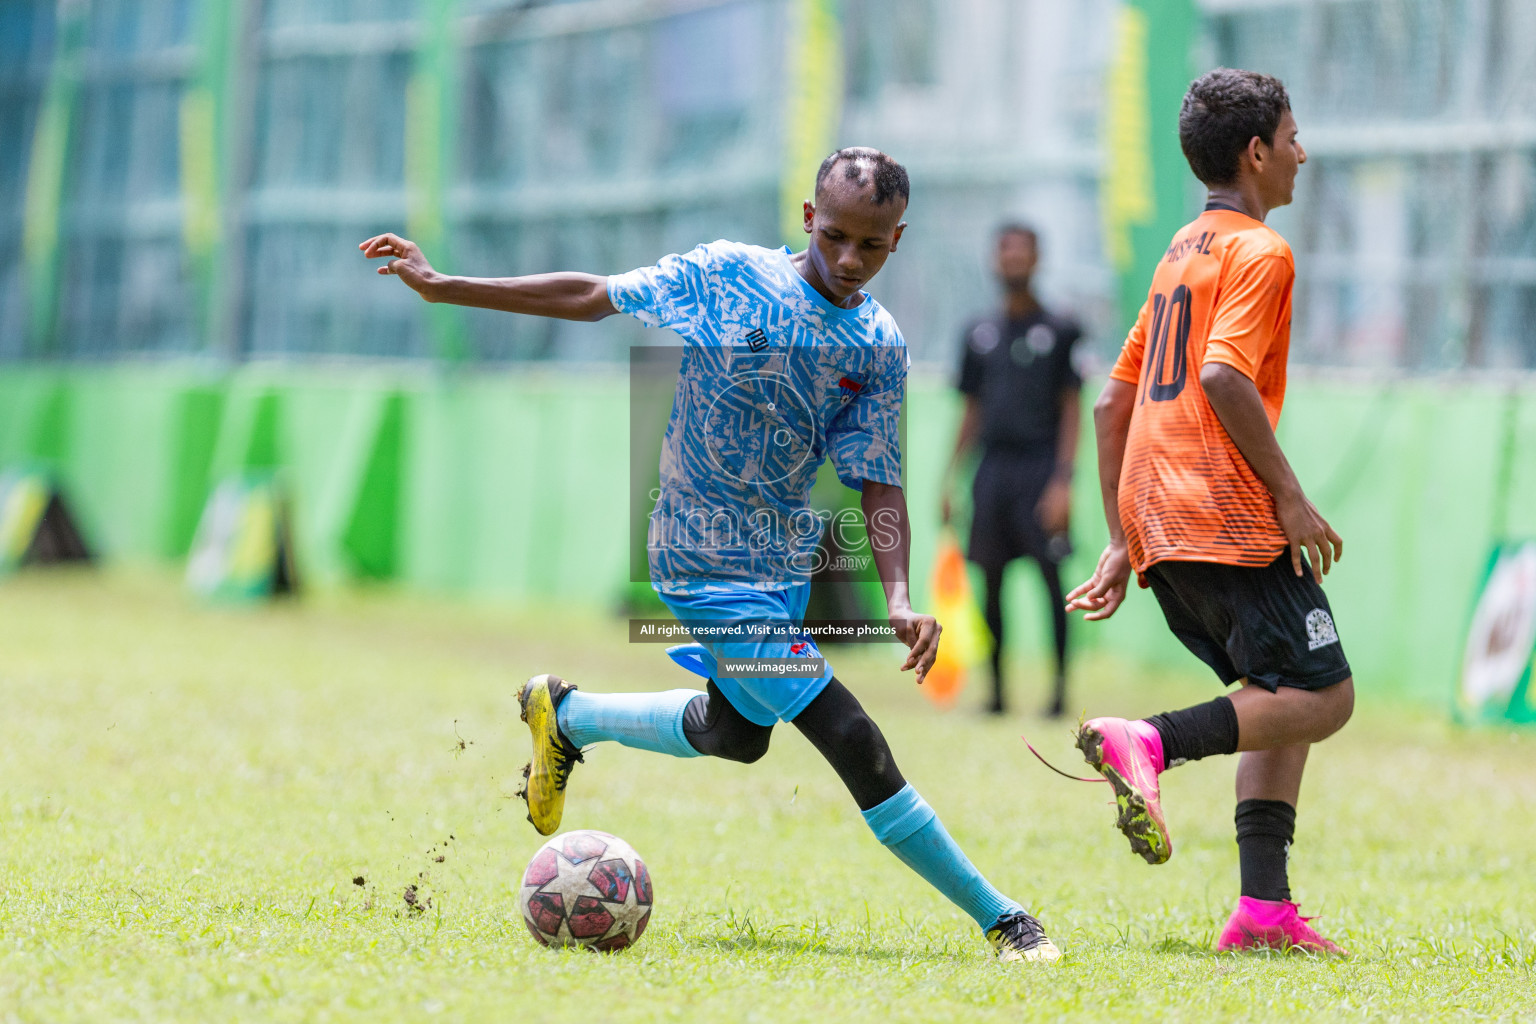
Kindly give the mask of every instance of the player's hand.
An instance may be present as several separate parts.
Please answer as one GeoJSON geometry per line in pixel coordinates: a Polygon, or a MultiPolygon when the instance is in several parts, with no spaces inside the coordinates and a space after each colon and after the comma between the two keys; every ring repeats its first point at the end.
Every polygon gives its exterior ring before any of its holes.
{"type": "Polygon", "coordinates": [[[393,233],[385,233],[366,240],[358,245],[365,257],[370,259],[385,258],[390,261],[376,269],[380,275],[395,275],[429,301],[434,301],[428,292],[438,275],[416,244],[393,233]]]}
{"type": "Polygon", "coordinates": [[[889,620],[900,640],[910,648],[908,655],[901,667],[901,671],[915,670],[915,680],[919,685],[923,682],[937,655],[942,627],[933,616],[917,613],[909,607],[898,606],[890,609],[889,620]]]}
{"type": "Polygon", "coordinates": [[[1082,610],[1087,612],[1083,619],[1091,622],[1111,617],[1125,599],[1131,568],[1128,552],[1124,544],[1112,543],[1102,553],[1092,577],[1068,593],[1067,612],[1082,610]]]}
{"type": "Polygon", "coordinates": [[[1036,517],[1047,536],[1053,536],[1067,533],[1070,525],[1071,497],[1071,485],[1070,480],[1052,476],[1036,505],[1036,517]]]}
{"type": "Polygon", "coordinates": [[[1307,555],[1315,582],[1321,584],[1323,576],[1330,572],[1333,562],[1342,557],[1342,539],[1320,514],[1310,500],[1298,492],[1295,497],[1276,501],[1277,516],[1290,546],[1291,559],[1295,576],[1303,576],[1303,553],[1307,555]]]}

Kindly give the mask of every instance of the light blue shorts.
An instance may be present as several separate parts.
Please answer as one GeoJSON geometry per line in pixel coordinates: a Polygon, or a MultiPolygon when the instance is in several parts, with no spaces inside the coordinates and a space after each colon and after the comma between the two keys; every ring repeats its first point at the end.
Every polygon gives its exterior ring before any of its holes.
{"type": "MultiPolygon", "coordinates": [[[[825,687],[834,674],[829,662],[819,678],[721,678],[715,670],[718,658],[760,658],[823,657],[810,639],[796,640],[773,638],[757,641],[710,642],[707,638],[689,651],[696,652],[700,663],[691,669],[714,680],[720,691],[744,717],[756,724],[766,726],[793,720],[825,687]]],[[[688,623],[725,623],[755,621],[783,622],[798,628],[803,622],[811,585],[805,582],[782,590],[763,591],[744,589],[720,593],[681,595],[658,592],[659,596],[679,620],[688,623]]]]}

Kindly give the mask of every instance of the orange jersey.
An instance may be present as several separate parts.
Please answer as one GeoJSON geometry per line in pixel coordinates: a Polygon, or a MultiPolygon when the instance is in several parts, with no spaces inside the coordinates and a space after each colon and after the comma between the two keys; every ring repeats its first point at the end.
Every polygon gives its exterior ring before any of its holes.
{"type": "Polygon", "coordinates": [[[1278,423],[1285,392],[1295,262],[1282,236],[1245,214],[1214,205],[1175,235],[1154,275],[1151,290],[1110,376],[1137,387],[1118,492],[1119,511],[1133,568],[1140,574],[1150,565],[1170,559],[1247,566],[1267,566],[1288,546],[1271,496],[1224,429],[1202,390],[1199,371],[1209,360],[1230,365],[1254,381],[1273,429],[1278,423]]]}

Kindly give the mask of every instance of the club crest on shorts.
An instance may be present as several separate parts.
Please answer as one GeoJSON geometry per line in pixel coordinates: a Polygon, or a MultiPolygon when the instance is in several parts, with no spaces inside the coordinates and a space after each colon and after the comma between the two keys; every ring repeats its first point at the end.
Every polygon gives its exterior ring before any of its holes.
{"type": "Polygon", "coordinates": [[[1329,612],[1318,607],[1307,614],[1305,622],[1309,643],[1309,650],[1316,650],[1322,647],[1339,642],[1337,632],[1329,612]]]}

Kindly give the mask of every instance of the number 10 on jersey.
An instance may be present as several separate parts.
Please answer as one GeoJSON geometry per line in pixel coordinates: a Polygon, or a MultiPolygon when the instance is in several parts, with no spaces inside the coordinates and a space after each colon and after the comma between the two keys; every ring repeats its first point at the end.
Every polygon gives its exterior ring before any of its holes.
{"type": "Polygon", "coordinates": [[[1191,297],[1189,288],[1181,283],[1170,295],[1160,293],[1153,296],[1153,315],[1145,363],[1147,377],[1142,401],[1162,402],[1175,399],[1184,389],[1187,376],[1187,346],[1191,325],[1191,297]]]}

